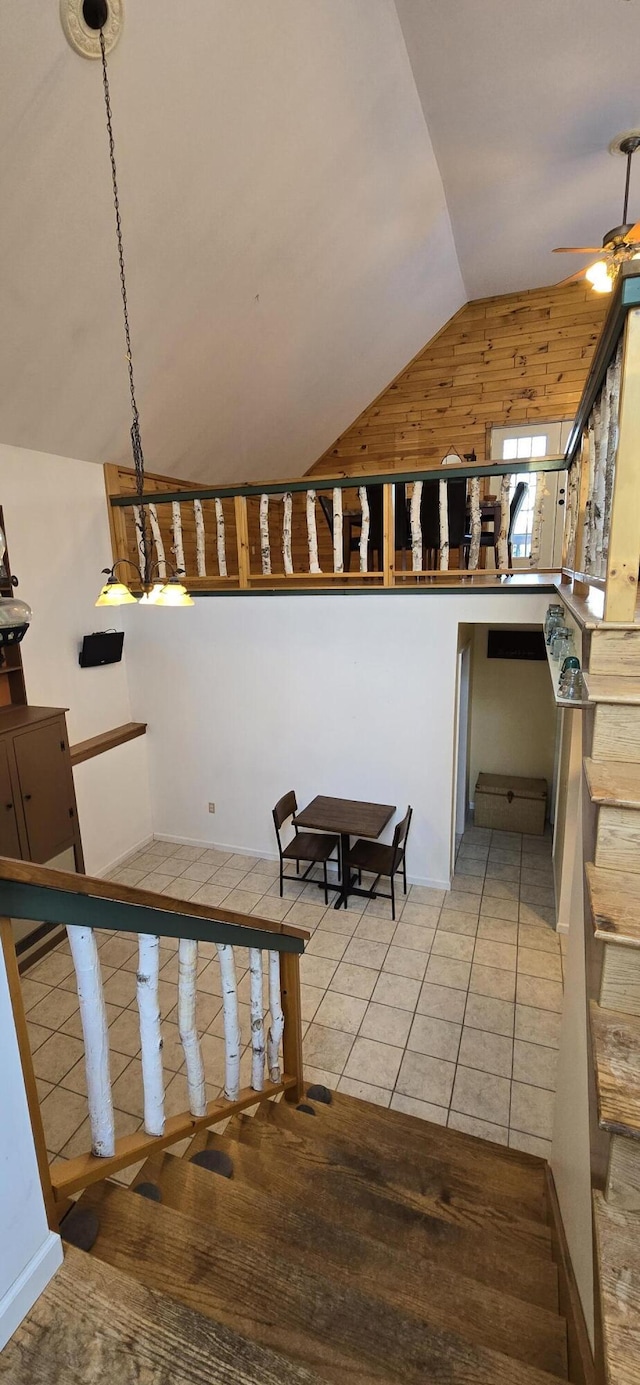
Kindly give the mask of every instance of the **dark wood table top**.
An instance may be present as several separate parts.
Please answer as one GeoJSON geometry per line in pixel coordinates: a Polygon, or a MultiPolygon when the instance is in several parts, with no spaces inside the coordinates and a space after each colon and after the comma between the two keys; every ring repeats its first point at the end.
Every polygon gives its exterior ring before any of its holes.
{"type": "Polygon", "coordinates": [[[321,796],[315,797],[309,805],[296,815],[296,822],[301,827],[317,829],[344,835],[363,837],[374,839],[378,837],[396,810],[395,805],[387,805],[321,796]]]}

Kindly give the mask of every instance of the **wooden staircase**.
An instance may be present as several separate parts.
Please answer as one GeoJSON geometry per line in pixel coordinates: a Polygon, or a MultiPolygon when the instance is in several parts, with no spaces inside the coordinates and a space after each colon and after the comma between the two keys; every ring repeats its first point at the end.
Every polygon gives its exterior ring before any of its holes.
{"type": "Polygon", "coordinates": [[[604,1190],[594,1192],[594,1221],[601,1294],[603,1343],[608,1379],[612,1385],[633,1385],[640,1377],[640,630],[604,629],[592,633],[587,688],[594,710],[592,724],[587,726],[587,756],[584,763],[586,788],[591,807],[593,859],[586,864],[587,898],[592,939],[588,954],[591,977],[590,1032],[596,1083],[597,1124],[609,1137],[605,1153],[606,1181],[604,1190]]]}
{"type": "Polygon", "coordinates": [[[87,1190],[61,1227],[68,1244],[64,1272],[52,1282],[8,1348],[8,1381],[122,1382],[273,1381],[383,1382],[416,1381],[452,1385],[537,1385],[567,1377],[567,1330],[558,1310],[558,1279],[547,1218],[544,1163],[536,1158],[312,1086],[297,1109],[285,1102],[264,1102],[255,1116],[235,1116],[224,1135],[200,1133],[181,1158],[163,1151],[149,1158],[129,1190],[106,1181],[87,1190]],[[127,1351],[138,1360],[139,1374],[121,1374],[127,1351]],[[100,1370],[91,1376],[85,1362],[99,1357],[100,1370]],[[47,1358],[65,1364],[57,1376],[47,1358]]]}

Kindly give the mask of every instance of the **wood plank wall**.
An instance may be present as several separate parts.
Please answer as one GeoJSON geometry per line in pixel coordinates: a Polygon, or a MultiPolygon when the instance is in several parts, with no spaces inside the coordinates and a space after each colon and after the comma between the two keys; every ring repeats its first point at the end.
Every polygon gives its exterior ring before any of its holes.
{"type": "Polygon", "coordinates": [[[314,464],[309,474],[360,474],[438,464],[450,448],[466,454],[474,448],[479,462],[488,456],[488,434],[491,426],[571,418],[575,415],[596,341],[605,317],[609,299],[581,283],[473,301],[467,304],[314,464]]]}

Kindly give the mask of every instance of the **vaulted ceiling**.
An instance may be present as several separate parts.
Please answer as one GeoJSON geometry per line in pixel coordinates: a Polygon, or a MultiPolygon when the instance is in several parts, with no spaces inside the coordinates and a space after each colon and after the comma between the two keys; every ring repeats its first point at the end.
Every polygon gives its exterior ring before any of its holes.
{"type": "MultiPolygon", "coordinates": [[[[553,244],[595,242],[619,219],[623,166],[605,151],[613,134],[640,122],[635,56],[640,49],[640,6],[629,0],[396,0],[208,0],[125,0],[125,28],[110,63],[136,374],[148,469],[202,481],[238,481],[302,473],[468,297],[534,286],[571,272],[581,262],[549,255],[553,244]]],[[[128,460],[128,399],[99,65],[73,54],[62,33],[56,0],[0,7],[3,80],[0,89],[0,441],[96,462],[128,460]]]]}

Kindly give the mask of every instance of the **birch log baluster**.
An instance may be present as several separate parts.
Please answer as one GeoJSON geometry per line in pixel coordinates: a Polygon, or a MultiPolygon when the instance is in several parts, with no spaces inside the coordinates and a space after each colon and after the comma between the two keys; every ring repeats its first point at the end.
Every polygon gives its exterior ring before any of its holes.
{"type": "Polygon", "coordinates": [[[471,541],[469,546],[468,565],[468,570],[476,570],[478,567],[481,544],[481,536],[482,530],[480,500],[480,488],[479,477],[475,476],[470,478],[469,486],[470,506],[470,533],[471,541]]]}
{"type": "Polygon", "coordinates": [[[158,575],[160,579],[165,579],[167,575],[166,566],[166,558],[163,539],[158,518],[156,506],[151,503],[148,508],[151,531],[155,545],[158,568],[158,575]]]}
{"type": "Polygon", "coordinates": [[[563,566],[573,570],[576,566],[576,533],[579,491],[580,467],[578,462],[574,461],[569,471],[567,486],[567,509],[565,547],[563,566]]]}
{"type": "Polygon", "coordinates": [[[265,1046],[264,1025],[262,952],[258,949],[249,948],[250,987],[250,1003],[252,1059],[251,1087],[257,1091],[262,1091],[264,1087],[265,1046]]]}
{"type": "Polygon", "coordinates": [[[266,494],[262,494],[260,499],[259,520],[262,574],[267,575],[271,575],[271,560],[268,517],[269,507],[269,496],[266,494]]]}
{"type": "Polygon", "coordinates": [[[359,552],[360,572],[368,572],[368,548],[370,529],[370,509],[366,487],[359,487],[359,497],[361,508],[361,530],[359,544],[359,552]]]}
{"type": "Polygon", "coordinates": [[[69,925],[67,931],[76,977],[84,1044],[89,1115],[91,1131],[92,1153],[98,1157],[109,1157],[115,1153],[115,1129],[110,1075],[108,1026],[101,974],[100,962],[94,932],[91,928],[69,925]]]}
{"type": "Polygon", "coordinates": [[[215,498],[214,504],[215,508],[217,537],[217,555],[219,574],[220,577],[227,577],[226,547],[225,540],[225,527],[224,514],[222,502],[219,498],[215,498]]]}
{"type": "Polygon", "coordinates": [[[605,468],[609,418],[608,395],[605,382],[601,391],[599,400],[594,407],[594,433],[596,448],[596,454],[594,464],[594,486],[592,499],[591,514],[593,528],[592,553],[592,573],[597,576],[601,574],[604,524],[605,468]]]}
{"type": "Polygon", "coordinates": [[[196,543],[196,554],[197,572],[198,576],[206,576],[206,555],[205,528],[202,502],[198,499],[194,499],[194,512],[196,543]]]}
{"type": "Polygon", "coordinates": [[[549,493],[544,474],[538,472],[536,483],[530,554],[530,565],[533,569],[539,565],[540,558],[544,502],[549,493]]]}
{"type": "Polygon", "coordinates": [[[338,487],[333,489],[333,564],[334,572],[343,573],[343,520],[342,489],[338,487]]]}
{"type": "Polygon", "coordinates": [[[225,1047],[225,1096],[230,1100],[236,1100],[240,1089],[240,1062],[241,1038],[235,966],[233,948],[228,944],[216,944],[221,974],[225,1047]]]}
{"type": "Polygon", "coordinates": [[[587,450],[588,464],[588,482],[583,531],[583,547],[580,555],[579,570],[589,574],[591,570],[595,538],[593,514],[593,498],[596,449],[593,410],[588,423],[588,446],[587,450]]]}
{"type": "Polygon", "coordinates": [[[185,572],[185,563],[182,530],[181,508],[179,502],[172,502],[173,551],[175,556],[177,570],[180,572],[185,572]]]}
{"type": "Polygon", "coordinates": [[[508,538],[510,503],[510,477],[506,475],[501,478],[500,499],[500,524],[497,545],[498,570],[505,571],[508,567],[508,538]]]}
{"type": "Polygon", "coordinates": [[[608,438],[606,444],[604,502],[604,520],[601,576],[605,576],[608,558],[610,524],[616,454],[618,443],[618,429],[622,358],[622,339],[621,339],[614,359],[607,374],[607,387],[610,397],[608,438]]]}
{"type": "Polygon", "coordinates": [[[206,1092],[204,1066],[196,1021],[196,999],[198,946],[196,941],[181,938],[179,945],[178,1020],[179,1034],[185,1057],[190,1113],[195,1116],[203,1116],[206,1110],[206,1092]]]}
{"type": "Polygon", "coordinates": [[[423,481],[414,482],[410,506],[410,519],[412,550],[412,571],[417,572],[422,569],[422,549],[421,504],[423,489],[423,481]]]}
{"type": "Polygon", "coordinates": [[[440,543],[439,564],[440,570],[449,570],[449,529],[447,480],[439,479],[439,511],[440,543]]]}
{"type": "Polygon", "coordinates": [[[137,999],[140,1021],[141,1051],[144,1104],[144,1129],[148,1135],[163,1136],[165,1126],[164,1093],[159,997],[159,938],[152,935],[141,934],[139,938],[139,952],[137,976],[137,999]]]}
{"type": "Polygon", "coordinates": [[[270,951],[268,956],[269,978],[269,1006],[271,1017],[271,1024],[268,1032],[267,1045],[267,1061],[270,1080],[276,1083],[280,1082],[281,1076],[279,1053],[284,1031],[284,1017],[281,1000],[280,956],[278,952],[270,951]]]}
{"type": "Polygon", "coordinates": [[[308,490],[306,494],[306,516],[309,558],[309,573],[320,574],[322,570],[319,564],[316,516],[316,490],[308,490]]]}
{"type": "Polygon", "coordinates": [[[283,497],[283,537],[282,544],[284,571],[286,575],[292,575],[294,570],[292,559],[292,497],[291,493],[285,493],[283,497]]]}

